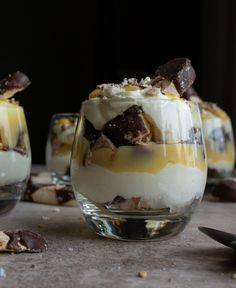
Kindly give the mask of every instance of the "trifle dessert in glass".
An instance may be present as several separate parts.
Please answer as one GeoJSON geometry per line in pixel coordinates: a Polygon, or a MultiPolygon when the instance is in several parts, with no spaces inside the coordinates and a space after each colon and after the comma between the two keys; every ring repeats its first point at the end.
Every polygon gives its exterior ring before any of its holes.
{"type": "Polygon", "coordinates": [[[50,125],[48,138],[46,148],[46,159],[47,169],[52,172],[53,180],[57,183],[65,184],[70,182],[70,161],[73,141],[77,122],[78,114],[74,113],[61,113],[57,114],[53,114],[50,125]]]}
{"type": "Polygon", "coordinates": [[[145,78],[139,82],[135,79],[126,79],[120,84],[103,84],[98,86],[82,104],[79,122],[75,138],[71,162],[71,174],[74,191],[86,220],[98,234],[112,238],[124,240],[142,240],[165,239],[177,234],[184,229],[201,198],[205,187],[207,171],[204,143],[202,133],[201,118],[198,105],[181,97],[186,89],[192,85],[196,74],[187,58],[177,58],[159,67],[154,78],[145,78]]]}
{"type": "Polygon", "coordinates": [[[21,193],[25,190],[27,181],[30,174],[31,162],[31,155],[27,127],[23,108],[14,99],[10,99],[13,95],[27,87],[30,83],[30,81],[26,75],[19,71],[9,75],[0,81],[0,215],[9,211],[14,207],[21,196],[21,193]]]}
{"type": "Polygon", "coordinates": [[[205,140],[207,157],[208,165],[208,177],[207,181],[210,185],[216,183],[223,178],[230,176],[233,170],[235,161],[235,147],[234,142],[233,131],[231,122],[230,118],[225,111],[220,108],[216,103],[207,102],[202,100],[194,89],[192,87],[185,93],[190,101],[199,103],[201,114],[203,129],[204,136],[205,140]]]}

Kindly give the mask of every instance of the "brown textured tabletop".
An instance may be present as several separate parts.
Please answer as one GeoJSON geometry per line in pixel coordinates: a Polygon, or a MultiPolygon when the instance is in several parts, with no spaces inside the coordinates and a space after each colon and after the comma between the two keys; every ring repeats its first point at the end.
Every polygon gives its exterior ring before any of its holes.
{"type": "Polygon", "coordinates": [[[78,208],[60,208],[59,212],[55,212],[55,206],[52,206],[20,202],[10,215],[1,218],[1,229],[11,229],[20,228],[29,229],[40,233],[47,239],[49,247],[46,252],[37,254],[0,254],[0,268],[5,269],[6,277],[0,277],[0,287],[24,288],[31,287],[37,288],[52,287],[105,287],[156,287],[210,287],[236,287],[236,279],[233,279],[233,275],[236,271],[236,252],[215,242],[197,230],[198,225],[204,225],[236,232],[236,204],[230,203],[222,203],[203,201],[189,225],[182,234],[170,240],[162,242],[123,242],[105,239],[97,236],[89,229],[82,217],[78,208]],[[138,271],[147,271],[147,278],[141,278],[137,277],[138,271]]]}

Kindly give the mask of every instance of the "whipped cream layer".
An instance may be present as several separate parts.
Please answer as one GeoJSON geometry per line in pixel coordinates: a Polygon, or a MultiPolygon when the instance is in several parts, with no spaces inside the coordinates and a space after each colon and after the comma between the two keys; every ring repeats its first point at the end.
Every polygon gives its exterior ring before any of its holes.
{"type": "Polygon", "coordinates": [[[97,165],[93,165],[86,167],[79,167],[72,161],[72,181],[75,191],[83,195],[93,202],[104,203],[112,201],[117,195],[127,199],[134,197],[140,197],[147,205],[150,209],[165,208],[169,208],[173,211],[181,208],[190,203],[195,199],[201,197],[203,193],[206,181],[206,171],[202,171],[198,169],[177,164],[171,164],[162,169],[159,173],[154,174],[148,173],[129,172],[115,173],[97,165]]]}
{"type": "Polygon", "coordinates": [[[123,89],[121,87],[117,88],[118,87],[109,86],[109,94],[105,93],[106,97],[102,98],[99,97],[84,101],[82,110],[85,116],[93,125],[97,130],[101,130],[106,123],[120,114],[132,106],[135,105],[141,106],[148,119],[157,126],[159,130],[163,133],[162,137],[169,142],[174,142],[187,141],[189,138],[189,131],[194,127],[201,128],[201,120],[196,106],[192,103],[180,98],[170,95],[165,95],[161,93],[160,89],[153,87],[131,91],[115,92],[123,89]]]}
{"type": "Polygon", "coordinates": [[[0,151],[0,186],[12,184],[26,180],[30,174],[31,164],[31,156],[22,155],[19,153],[15,151],[10,150],[8,151],[0,151]]]}

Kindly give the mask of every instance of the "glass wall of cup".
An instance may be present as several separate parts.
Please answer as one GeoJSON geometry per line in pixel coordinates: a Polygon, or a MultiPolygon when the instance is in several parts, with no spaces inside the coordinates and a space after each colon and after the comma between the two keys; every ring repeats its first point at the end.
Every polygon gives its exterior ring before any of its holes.
{"type": "Polygon", "coordinates": [[[207,168],[201,118],[198,105],[192,102],[183,100],[155,100],[149,99],[131,101],[85,101],[82,105],[79,122],[77,128],[71,162],[71,174],[72,184],[78,201],[87,222],[97,234],[112,238],[123,240],[143,240],[166,239],[177,234],[183,230],[190,219],[203,194],[206,182],[207,168]]]}

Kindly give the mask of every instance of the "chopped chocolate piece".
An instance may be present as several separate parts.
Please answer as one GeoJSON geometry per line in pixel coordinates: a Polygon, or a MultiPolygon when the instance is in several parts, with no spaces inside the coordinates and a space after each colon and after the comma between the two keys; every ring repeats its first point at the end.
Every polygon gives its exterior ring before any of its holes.
{"type": "Polygon", "coordinates": [[[57,185],[53,184],[50,174],[46,172],[42,172],[34,176],[32,174],[28,182],[27,188],[24,194],[23,199],[24,200],[33,202],[49,204],[54,205],[59,205],[76,207],[77,205],[74,194],[70,185],[66,186],[67,185],[57,185]]]}
{"type": "MultiPolygon", "coordinates": [[[[173,82],[179,94],[182,95],[193,83],[195,79],[195,71],[192,66],[190,60],[186,58],[176,58],[172,60],[158,67],[158,68],[155,73],[156,76],[160,78],[161,77],[168,80],[173,82]]],[[[155,82],[155,78],[154,80],[153,84],[155,82]]]]}
{"type": "Polygon", "coordinates": [[[141,107],[134,104],[133,106],[124,111],[122,115],[119,115],[105,124],[104,126],[103,133],[110,139],[112,143],[114,143],[116,147],[127,145],[134,145],[146,143],[151,140],[151,133],[149,125],[146,119],[145,119],[143,111],[141,107]]]}
{"type": "Polygon", "coordinates": [[[27,154],[27,149],[26,149],[24,137],[25,137],[25,131],[20,131],[20,134],[19,132],[17,143],[14,149],[13,150],[19,153],[24,156],[25,155],[27,154]]]}
{"type": "Polygon", "coordinates": [[[220,182],[219,184],[215,186],[212,192],[213,196],[214,196],[220,199],[218,200],[232,202],[236,202],[236,178],[229,178],[220,182]]]}
{"type": "Polygon", "coordinates": [[[225,151],[226,147],[224,131],[223,127],[220,127],[213,129],[209,136],[215,143],[218,150],[221,152],[225,151]]]}
{"type": "Polygon", "coordinates": [[[194,88],[192,86],[190,87],[184,92],[182,97],[193,102],[197,103],[201,103],[202,101],[202,100],[194,88]]]}
{"type": "Polygon", "coordinates": [[[64,186],[65,187],[62,186],[61,188],[56,190],[56,195],[59,205],[63,205],[62,204],[75,199],[75,196],[71,188],[72,187],[64,186]]]}
{"type": "Polygon", "coordinates": [[[127,200],[121,196],[117,195],[119,196],[116,196],[113,200],[108,203],[111,205],[118,204],[123,202],[127,200]]]}
{"type": "Polygon", "coordinates": [[[84,119],[84,137],[89,141],[90,141],[91,144],[94,144],[99,137],[101,136],[101,132],[95,129],[91,122],[85,118],[84,119]]]}
{"type": "Polygon", "coordinates": [[[189,131],[189,140],[187,140],[187,143],[190,144],[201,144],[203,143],[201,129],[196,127],[192,127],[189,131]]]}
{"type": "Polygon", "coordinates": [[[29,85],[31,84],[31,83],[28,77],[23,73],[19,71],[18,71],[11,74],[8,74],[8,76],[0,81],[0,98],[5,99],[7,99],[11,97],[16,93],[23,90],[24,89],[29,85]]]}
{"type": "Polygon", "coordinates": [[[0,251],[7,252],[34,252],[32,253],[42,252],[46,250],[47,248],[47,244],[44,238],[39,234],[26,230],[18,230],[14,231],[1,231],[0,236],[0,242],[1,240],[8,241],[0,249],[0,251]]]}
{"type": "Polygon", "coordinates": [[[103,148],[108,148],[112,150],[115,150],[116,148],[110,140],[103,134],[101,134],[101,135],[97,140],[92,147],[91,151],[92,150],[93,151],[103,148]]]}
{"type": "Polygon", "coordinates": [[[215,169],[211,168],[208,167],[208,175],[207,173],[208,178],[220,178],[221,176],[219,172],[215,169]]]}

